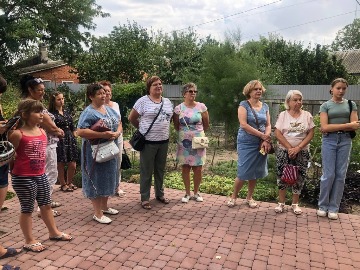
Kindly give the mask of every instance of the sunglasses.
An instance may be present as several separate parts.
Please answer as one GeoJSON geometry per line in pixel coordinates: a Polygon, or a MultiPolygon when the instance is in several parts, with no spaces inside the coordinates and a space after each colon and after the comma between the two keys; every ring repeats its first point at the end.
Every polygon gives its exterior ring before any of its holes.
{"type": "Polygon", "coordinates": [[[195,94],[199,91],[195,90],[187,90],[189,91],[185,91],[191,94],[195,93],[195,94]]]}

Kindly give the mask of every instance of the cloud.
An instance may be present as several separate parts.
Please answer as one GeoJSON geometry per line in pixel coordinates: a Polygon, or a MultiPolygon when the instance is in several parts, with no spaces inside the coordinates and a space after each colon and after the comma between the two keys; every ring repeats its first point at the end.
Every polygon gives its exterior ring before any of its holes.
{"type": "Polygon", "coordinates": [[[156,31],[171,32],[175,30],[187,29],[191,27],[202,37],[211,36],[219,40],[223,40],[226,31],[234,31],[241,29],[244,42],[252,39],[257,40],[260,35],[266,36],[270,33],[276,33],[291,41],[301,41],[305,44],[311,43],[330,44],[334,39],[338,31],[355,19],[356,1],[350,0],[285,0],[281,1],[273,0],[244,0],[240,1],[226,0],[184,0],[180,1],[156,0],[149,1],[143,0],[127,0],[123,1],[113,0],[98,0],[97,3],[102,6],[105,11],[111,14],[111,18],[96,18],[97,29],[93,34],[100,36],[109,34],[115,26],[122,25],[134,21],[144,28],[156,31]]]}

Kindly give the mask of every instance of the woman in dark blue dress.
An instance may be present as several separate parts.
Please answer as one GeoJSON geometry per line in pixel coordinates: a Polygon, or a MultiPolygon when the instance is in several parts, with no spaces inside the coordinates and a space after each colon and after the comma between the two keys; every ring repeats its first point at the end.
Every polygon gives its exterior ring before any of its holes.
{"type": "Polygon", "coordinates": [[[75,174],[76,168],[76,162],[78,158],[78,150],[76,140],[76,131],[73,122],[72,118],[68,111],[64,109],[64,97],[62,93],[58,92],[54,92],[50,97],[49,107],[49,111],[53,114],[55,118],[55,125],[64,131],[64,137],[59,139],[56,150],[57,154],[57,159],[58,177],[61,186],[61,190],[65,192],[70,192],[78,188],[73,184],[73,179],[75,174]],[[67,176],[65,181],[65,166],[67,163],[67,176]]]}

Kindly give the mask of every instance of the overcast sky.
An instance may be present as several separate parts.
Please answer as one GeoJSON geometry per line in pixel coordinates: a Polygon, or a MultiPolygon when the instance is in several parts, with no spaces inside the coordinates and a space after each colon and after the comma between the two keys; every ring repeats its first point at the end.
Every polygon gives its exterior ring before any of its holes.
{"type": "Polygon", "coordinates": [[[128,20],[137,22],[141,26],[149,30],[168,32],[184,29],[191,27],[203,38],[209,35],[218,40],[223,40],[225,32],[235,32],[240,28],[242,35],[242,43],[251,40],[258,40],[260,35],[268,37],[269,33],[281,35],[284,39],[294,41],[301,41],[306,45],[310,42],[314,44],[331,44],[335,37],[337,32],[350,23],[356,18],[360,18],[360,0],[227,0],[97,0],[97,4],[103,7],[104,11],[110,13],[111,17],[94,19],[97,26],[95,35],[99,36],[108,35],[115,26],[126,24],[128,20]]]}

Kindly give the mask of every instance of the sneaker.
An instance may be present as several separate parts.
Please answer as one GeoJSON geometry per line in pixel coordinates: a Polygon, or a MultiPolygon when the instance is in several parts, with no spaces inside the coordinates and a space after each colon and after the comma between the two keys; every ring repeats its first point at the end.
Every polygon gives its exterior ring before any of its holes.
{"type": "Polygon", "coordinates": [[[322,217],[326,217],[327,213],[327,212],[321,209],[318,209],[317,212],[317,216],[322,217]]]}
{"type": "Polygon", "coordinates": [[[328,212],[328,218],[332,220],[337,220],[338,218],[338,214],[333,212],[328,212]]]}
{"type": "Polygon", "coordinates": [[[109,218],[103,215],[101,218],[96,217],[96,215],[94,215],[93,218],[94,220],[102,224],[108,224],[112,222],[113,221],[109,218]]]}
{"type": "Polygon", "coordinates": [[[187,194],[180,200],[184,203],[188,203],[188,202],[190,199],[190,195],[187,194]]]}
{"type": "Polygon", "coordinates": [[[246,200],[246,202],[249,206],[251,208],[256,208],[257,207],[257,203],[252,199],[248,200],[246,200]]]}
{"type": "Polygon", "coordinates": [[[115,215],[119,213],[119,211],[115,209],[111,208],[106,209],[108,210],[102,210],[102,212],[106,214],[115,215]]]}
{"type": "Polygon", "coordinates": [[[198,202],[203,202],[203,198],[201,197],[200,193],[196,193],[198,194],[194,194],[193,198],[198,202]]]}

